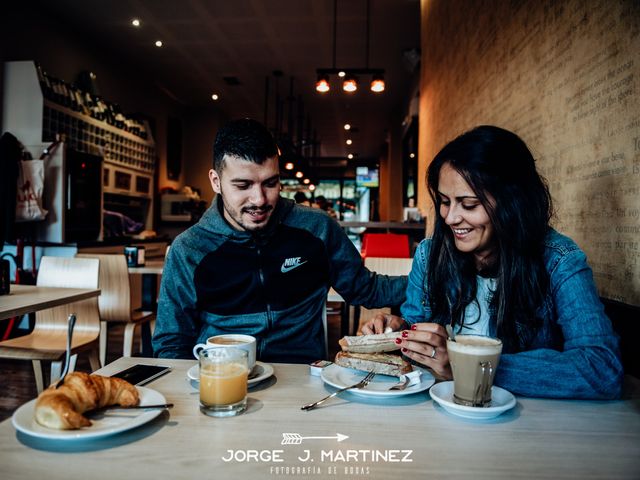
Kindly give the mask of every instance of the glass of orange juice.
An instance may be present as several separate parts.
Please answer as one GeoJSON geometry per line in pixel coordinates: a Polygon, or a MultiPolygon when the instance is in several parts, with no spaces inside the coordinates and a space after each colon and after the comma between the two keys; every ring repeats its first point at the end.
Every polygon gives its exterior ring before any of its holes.
{"type": "Polygon", "coordinates": [[[248,381],[248,352],[237,348],[208,348],[200,351],[199,356],[200,384],[200,410],[207,415],[216,417],[235,416],[246,410],[248,381]]]}

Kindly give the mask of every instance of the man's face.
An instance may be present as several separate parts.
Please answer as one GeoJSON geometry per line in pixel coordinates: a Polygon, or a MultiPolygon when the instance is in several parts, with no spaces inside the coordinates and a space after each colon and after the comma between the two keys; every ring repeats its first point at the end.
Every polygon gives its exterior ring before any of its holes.
{"type": "Polygon", "coordinates": [[[269,157],[262,165],[233,156],[224,156],[224,167],[221,172],[210,170],[209,177],[214,192],[221,195],[224,211],[224,216],[233,228],[243,231],[257,231],[263,229],[267,224],[279,198],[280,186],[278,156],[269,157]]]}

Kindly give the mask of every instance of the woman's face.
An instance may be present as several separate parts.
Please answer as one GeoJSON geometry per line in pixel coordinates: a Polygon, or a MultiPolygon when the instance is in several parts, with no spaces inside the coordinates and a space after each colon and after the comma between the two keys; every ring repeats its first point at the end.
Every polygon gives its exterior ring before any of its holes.
{"type": "Polygon", "coordinates": [[[438,193],[441,203],[439,213],[447,225],[451,228],[456,247],[460,252],[471,253],[475,256],[477,267],[483,266],[490,257],[494,247],[493,237],[494,230],[487,211],[465,179],[446,162],[440,170],[438,185],[438,193]]]}

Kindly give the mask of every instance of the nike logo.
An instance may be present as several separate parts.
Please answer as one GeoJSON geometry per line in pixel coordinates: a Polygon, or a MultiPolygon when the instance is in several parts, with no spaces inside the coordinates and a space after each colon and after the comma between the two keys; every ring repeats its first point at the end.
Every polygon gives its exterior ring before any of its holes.
{"type": "Polygon", "coordinates": [[[301,257],[294,257],[286,259],[285,259],[281,267],[281,273],[286,273],[308,262],[306,260],[301,262],[301,257]]]}

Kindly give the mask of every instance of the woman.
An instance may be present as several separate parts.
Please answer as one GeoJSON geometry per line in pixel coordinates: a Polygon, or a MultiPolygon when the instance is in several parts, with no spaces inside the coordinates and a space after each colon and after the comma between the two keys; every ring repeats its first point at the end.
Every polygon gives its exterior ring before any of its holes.
{"type": "Polygon", "coordinates": [[[456,138],[438,153],[428,169],[427,184],[438,213],[433,238],[422,241],[416,252],[407,290],[407,299],[401,308],[402,318],[390,315],[379,316],[364,326],[363,333],[380,333],[388,326],[396,330],[406,328],[399,343],[404,355],[429,368],[444,379],[452,378],[447,352],[445,325],[451,324],[455,332],[495,336],[503,340],[503,351],[494,383],[516,394],[542,397],[606,399],[620,396],[623,374],[616,335],[599,299],[585,255],[572,240],[549,227],[552,210],[548,188],[536,170],[534,159],[523,141],[513,133],[493,126],[480,126],[456,138]]]}

